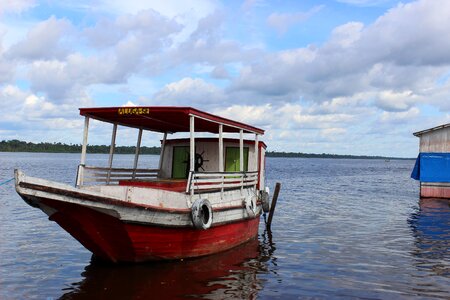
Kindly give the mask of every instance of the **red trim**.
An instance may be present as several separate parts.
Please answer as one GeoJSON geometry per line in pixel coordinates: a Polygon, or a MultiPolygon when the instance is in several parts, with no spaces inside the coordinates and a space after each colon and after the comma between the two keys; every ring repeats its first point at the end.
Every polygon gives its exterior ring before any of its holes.
{"type": "MultiPolygon", "coordinates": [[[[166,140],[166,145],[175,144],[185,143],[189,143],[191,141],[187,138],[180,138],[178,139],[174,139],[166,140]]],[[[195,141],[206,143],[218,143],[218,138],[195,138],[195,141]]],[[[239,144],[239,139],[225,138],[223,140],[224,143],[234,143],[239,144]]],[[[244,144],[247,145],[254,145],[255,141],[253,140],[244,140],[244,144]]],[[[267,146],[263,141],[259,141],[258,143],[260,148],[262,147],[266,150],[267,146]]]]}
{"type": "Polygon", "coordinates": [[[219,129],[218,123],[223,124],[223,132],[237,132],[241,129],[249,133],[253,133],[264,134],[264,130],[239,122],[198,110],[191,107],[175,107],[163,106],[155,107],[141,106],[139,107],[112,107],[90,108],[80,108],[80,115],[111,123],[116,123],[124,126],[140,128],[153,131],[168,132],[189,132],[189,120],[191,115],[196,116],[195,127],[195,132],[205,132],[218,133],[219,129]],[[123,113],[124,109],[128,112],[123,113]]]}
{"type": "Polygon", "coordinates": [[[115,262],[133,262],[168,259],[176,259],[202,256],[230,249],[255,237],[258,232],[259,218],[249,219],[210,228],[206,230],[197,230],[190,227],[178,228],[169,228],[123,223],[118,219],[95,210],[75,204],[44,199],[42,203],[58,211],[49,217],[56,222],[89,250],[101,258],[115,262]]]}
{"type": "Polygon", "coordinates": [[[162,181],[149,181],[129,180],[120,180],[118,185],[128,186],[145,187],[164,190],[169,191],[183,193],[185,193],[186,190],[187,180],[162,181]]]}
{"type": "Polygon", "coordinates": [[[421,197],[432,198],[446,198],[450,199],[450,187],[430,186],[425,186],[421,185],[420,195],[421,197]]]}

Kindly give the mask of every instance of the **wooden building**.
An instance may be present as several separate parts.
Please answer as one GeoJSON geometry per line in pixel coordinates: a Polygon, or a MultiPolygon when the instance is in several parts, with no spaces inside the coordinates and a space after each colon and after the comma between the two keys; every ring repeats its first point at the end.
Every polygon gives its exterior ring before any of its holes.
{"type": "Polygon", "coordinates": [[[413,133],[415,136],[420,138],[419,154],[411,177],[420,181],[420,197],[445,198],[450,198],[450,123],[413,133]]]}

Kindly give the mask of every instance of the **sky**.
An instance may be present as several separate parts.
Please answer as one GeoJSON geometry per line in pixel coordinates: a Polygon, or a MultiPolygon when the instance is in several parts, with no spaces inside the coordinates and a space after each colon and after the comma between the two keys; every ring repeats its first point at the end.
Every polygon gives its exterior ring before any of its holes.
{"type": "MultiPolygon", "coordinates": [[[[413,132],[450,122],[450,0],[424,0],[412,1],[374,0],[283,1],[249,0],[242,1],[190,0],[179,1],[107,0],[0,0],[0,140],[18,139],[33,142],[81,143],[83,121],[77,108],[107,106],[147,106],[162,105],[189,106],[266,129],[264,140],[271,151],[414,157],[418,152],[418,141],[413,132]]],[[[92,122],[89,144],[110,144],[112,126],[92,122]]],[[[134,145],[138,131],[119,128],[117,144],[134,145]]],[[[160,135],[148,134],[143,141],[143,145],[159,145],[160,135]]]]}

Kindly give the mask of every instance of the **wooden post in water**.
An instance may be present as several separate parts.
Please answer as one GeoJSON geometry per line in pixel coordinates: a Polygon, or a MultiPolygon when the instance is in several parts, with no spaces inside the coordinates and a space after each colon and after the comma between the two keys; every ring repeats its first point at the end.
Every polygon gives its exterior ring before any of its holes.
{"type": "Polygon", "coordinates": [[[271,224],[277,201],[277,200],[281,186],[281,183],[277,182],[275,188],[272,201],[271,202],[271,207],[269,213],[267,224],[267,227],[270,231],[271,227],[271,224]]]}

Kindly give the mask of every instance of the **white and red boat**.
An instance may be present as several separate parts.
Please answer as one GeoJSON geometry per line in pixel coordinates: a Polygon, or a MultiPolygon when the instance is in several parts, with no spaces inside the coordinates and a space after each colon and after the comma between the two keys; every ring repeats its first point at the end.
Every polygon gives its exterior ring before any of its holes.
{"type": "Polygon", "coordinates": [[[85,117],[85,121],[81,160],[77,174],[75,187],[39,178],[29,177],[19,170],[15,170],[16,190],[27,203],[42,210],[96,256],[114,262],[133,262],[194,257],[207,255],[229,249],[256,237],[262,208],[268,209],[268,193],[265,186],[265,144],[258,139],[265,132],[258,128],[187,107],[111,107],[107,108],[82,108],[79,113],[85,117]],[[108,167],[86,166],[89,123],[90,118],[112,124],[112,137],[108,167]],[[138,134],[134,163],[132,168],[112,168],[117,125],[136,128],[138,134]],[[163,135],[158,169],[138,168],[139,151],[143,131],[159,132],[163,135]],[[186,138],[167,139],[168,134],[186,132],[186,138]],[[244,135],[251,135],[251,140],[244,139],[244,135]],[[229,135],[237,135],[233,140],[229,135]]]}

